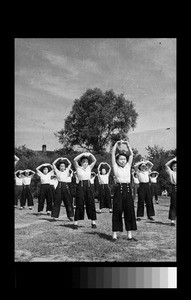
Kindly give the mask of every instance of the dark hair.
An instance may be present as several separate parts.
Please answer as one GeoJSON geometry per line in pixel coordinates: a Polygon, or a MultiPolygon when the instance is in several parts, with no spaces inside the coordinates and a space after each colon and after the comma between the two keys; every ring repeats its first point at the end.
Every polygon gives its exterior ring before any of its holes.
{"type": "Polygon", "coordinates": [[[177,161],[173,161],[170,165],[171,170],[173,166],[173,165],[177,164],[177,161]]]}
{"type": "Polygon", "coordinates": [[[56,162],[55,166],[56,164],[57,169],[59,169],[61,164],[63,164],[61,163],[65,164],[66,169],[67,168],[69,164],[69,162],[65,159],[60,159],[56,162]]]}
{"type": "Polygon", "coordinates": [[[144,164],[145,167],[147,167],[145,163],[141,163],[138,167],[139,170],[141,170],[141,168],[144,164]]]}
{"type": "Polygon", "coordinates": [[[109,166],[107,164],[103,163],[101,163],[100,167],[100,171],[101,173],[103,169],[105,169],[107,174],[109,171],[109,166]]]}
{"type": "Polygon", "coordinates": [[[90,164],[90,160],[89,156],[87,156],[83,155],[79,160],[78,162],[81,167],[82,163],[82,160],[87,159],[88,160],[88,164],[90,164]]]}
{"type": "Polygon", "coordinates": [[[126,151],[119,151],[115,156],[117,161],[120,156],[125,156],[127,160],[128,163],[129,157],[129,156],[126,151]]]}
{"type": "Polygon", "coordinates": [[[44,165],[39,169],[42,173],[44,169],[47,168],[49,173],[52,169],[50,165],[44,165]]]}
{"type": "Polygon", "coordinates": [[[20,171],[16,173],[17,178],[19,175],[23,175],[22,174],[20,171]]]}

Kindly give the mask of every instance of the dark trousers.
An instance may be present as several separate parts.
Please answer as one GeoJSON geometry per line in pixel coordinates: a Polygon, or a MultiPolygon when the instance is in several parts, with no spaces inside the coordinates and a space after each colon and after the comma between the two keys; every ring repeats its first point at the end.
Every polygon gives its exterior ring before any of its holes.
{"type": "Polygon", "coordinates": [[[77,187],[76,192],[76,206],[74,219],[75,221],[80,220],[84,220],[84,216],[85,212],[84,209],[84,205],[86,205],[86,211],[88,219],[95,220],[97,219],[93,192],[91,188],[91,185],[89,180],[82,180],[84,181],[80,181],[77,187]]]}
{"type": "Polygon", "coordinates": [[[28,185],[24,185],[23,188],[21,198],[21,205],[23,208],[26,204],[26,200],[27,200],[27,204],[28,206],[32,206],[34,205],[32,195],[30,188],[30,186],[28,185]]]}
{"type": "Polygon", "coordinates": [[[68,218],[74,216],[73,201],[69,188],[67,183],[63,182],[59,182],[56,188],[55,193],[55,200],[52,209],[51,217],[58,218],[60,213],[60,209],[62,201],[64,202],[64,205],[66,209],[66,213],[68,218]]]}
{"type": "Polygon", "coordinates": [[[111,203],[111,195],[110,190],[108,184],[101,184],[100,183],[98,196],[99,204],[100,209],[105,208],[109,208],[110,210],[112,206],[111,203]]]}
{"type": "Polygon", "coordinates": [[[150,217],[155,215],[153,203],[152,198],[151,189],[149,183],[139,183],[138,194],[138,200],[137,213],[137,217],[143,217],[144,215],[144,203],[146,204],[146,208],[147,216],[150,217]]]}
{"type": "Polygon", "coordinates": [[[175,220],[176,218],[176,198],[177,190],[176,192],[177,188],[176,185],[172,185],[171,188],[170,197],[170,201],[169,216],[168,218],[172,220],[175,220]]]}
{"type": "Polygon", "coordinates": [[[17,205],[18,205],[18,199],[19,199],[21,203],[21,198],[23,187],[22,185],[15,185],[15,195],[14,193],[15,198],[14,201],[15,199],[14,204],[17,205]]]}
{"type": "Polygon", "coordinates": [[[135,183],[134,184],[132,190],[133,188],[133,199],[135,202],[136,195],[138,190],[139,184],[135,183]]]}
{"type": "Polygon", "coordinates": [[[123,225],[122,214],[124,211],[124,219],[125,227],[126,231],[137,230],[136,220],[135,216],[134,205],[131,188],[129,184],[123,184],[125,183],[121,184],[117,184],[117,185],[114,190],[113,204],[112,225],[112,231],[123,231],[123,225]]]}
{"type": "Polygon", "coordinates": [[[39,195],[38,198],[38,212],[43,211],[45,199],[46,199],[47,204],[46,211],[51,211],[52,209],[52,201],[50,189],[50,184],[41,184],[40,189],[39,195]]]}
{"type": "Polygon", "coordinates": [[[52,204],[54,204],[55,200],[55,189],[54,185],[50,185],[50,192],[52,204]]]}
{"type": "Polygon", "coordinates": [[[155,197],[155,201],[158,201],[158,184],[156,183],[151,183],[151,187],[152,197],[155,197]]]}

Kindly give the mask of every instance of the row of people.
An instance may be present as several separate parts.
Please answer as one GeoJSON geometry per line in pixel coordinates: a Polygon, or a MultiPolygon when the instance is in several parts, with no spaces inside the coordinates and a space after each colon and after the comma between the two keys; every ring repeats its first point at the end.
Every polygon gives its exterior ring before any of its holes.
{"type": "MultiPolygon", "coordinates": [[[[117,231],[123,231],[123,226],[122,213],[124,216],[124,221],[128,239],[133,240],[132,231],[137,230],[137,226],[136,221],[140,221],[144,214],[144,203],[146,203],[146,209],[148,218],[152,221],[155,214],[154,209],[149,182],[149,176],[153,165],[150,161],[142,160],[134,166],[139,182],[138,202],[137,213],[137,220],[135,217],[134,203],[131,188],[131,170],[133,158],[133,152],[128,142],[124,141],[128,146],[129,150],[129,155],[125,152],[118,152],[117,150],[118,140],[115,144],[112,150],[112,163],[116,184],[114,189],[113,204],[112,222],[113,240],[117,240],[117,231]]],[[[62,200],[64,201],[67,215],[70,220],[74,220],[74,229],[78,229],[78,222],[84,219],[85,208],[86,210],[87,216],[91,221],[92,228],[96,228],[96,213],[94,196],[90,181],[92,170],[96,163],[96,159],[94,155],[90,153],[83,153],[74,158],[74,167],[75,167],[78,180],[76,191],[76,204],[75,213],[74,210],[70,190],[67,181],[71,167],[71,164],[69,160],[65,158],[59,158],[52,164],[53,170],[48,170],[48,166],[52,168],[50,164],[37,167],[37,172],[41,179],[41,186],[38,207],[38,211],[40,214],[42,208],[41,204],[42,204],[45,194],[49,189],[48,185],[50,185],[47,179],[51,179],[50,173],[54,170],[58,179],[58,184],[55,191],[54,200],[51,212],[51,216],[55,221],[58,217],[62,200]],[[42,171],[39,170],[43,167],[42,171]]],[[[171,183],[175,186],[176,180],[176,158],[173,161],[166,164],[166,169],[170,176],[171,183]],[[173,163],[173,167],[169,167],[171,163],[173,163]]],[[[176,187],[174,187],[170,205],[169,218],[174,222],[176,215],[176,187]]],[[[103,185],[101,191],[107,191],[108,181],[104,175],[105,170],[99,177],[102,185],[103,185]]],[[[108,174],[111,170],[110,167],[107,177],[109,178],[108,174]]]]}

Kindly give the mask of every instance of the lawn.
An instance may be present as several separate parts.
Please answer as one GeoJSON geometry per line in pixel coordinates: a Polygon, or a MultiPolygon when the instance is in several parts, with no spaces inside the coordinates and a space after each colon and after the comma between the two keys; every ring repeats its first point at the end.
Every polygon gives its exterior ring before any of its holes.
{"type": "MultiPolygon", "coordinates": [[[[93,230],[85,214],[85,221],[79,221],[79,229],[75,231],[72,227],[72,222],[68,220],[65,211],[65,207],[61,205],[60,217],[58,221],[52,222],[51,216],[47,216],[45,210],[42,215],[37,216],[37,201],[35,198],[33,210],[29,210],[27,207],[23,210],[15,209],[15,262],[58,262],[56,261],[70,262],[158,262],[162,261],[167,262],[176,262],[176,227],[171,227],[168,219],[169,203],[169,197],[159,197],[159,204],[154,204],[155,210],[155,221],[151,221],[147,219],[145,209],[145,215],[140,222],[137,222],[138,229],[133,233],[138,241],[128,241],[125,230],[121,233],[118,233],[118,240],[115,242],[112,241],[111,221],[112,215],[107,209],[103,209],[102,213],[97,215],[97,228],[93,230]]],[[[137,208],[135,203],[135,213],[137,208]]],[[[98,208],[98,202],[95,207],[98,208]]]]}

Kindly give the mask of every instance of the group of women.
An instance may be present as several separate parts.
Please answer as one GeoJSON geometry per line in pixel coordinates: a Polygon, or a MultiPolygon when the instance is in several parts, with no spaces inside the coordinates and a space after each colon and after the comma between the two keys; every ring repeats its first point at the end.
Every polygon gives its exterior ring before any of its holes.
{"type": "MultiPolygon", "coordinates": [[[[153,217],[155,214],[150,186],[150,177],[153,164],[147,160],[142,160],[133,166],[134,171],[138,179],[139,185],[138,192],[137,219],[135,216],[135,210],[133,197],[131,187],[131,176],[132,170],[133,152],[128,141],[117,141],[113,147],[112,152],[112,164],[115,181],[113,200],[111,204],[111,195],[109,185],[109,176],[112,168],[105,162],[99,163],[97,176],[93,171],[97,160],[93,154],[89,152],[85,152],[80,154],[75,157],[73,162],[75,169],[74,173],[71,168],[71,162],[66,158],[61,157],[56,159],[52,164],[46,163],[39,166],[36,169],[37,174],[40,178],[40,189],[38,199],[38,214],[42,213],[44,206],[45,198],[47,202],[47,214],[51,216],[53,220],[57,220],[59,216],[62,201],[63,201],[68,219],[73,223],[73,229],[79,229],[79,220],[84,220],[85,214],[85,209],[88,218],[91,222],[91,228],[97,228],[97,213],[101,213],[103,208],[107,207],[112,215],[112,240],[117,241],[117,232],[123,231],[123,218],[127,236],[127,240],[136,241],[131,232],[137,230],[137,221],[141,221],[141,219],[144,215],[144,206],[146,205],[147,218],[154,222],[153,217]],[[100,205],[98,211],[96,209],[94,196],[93,181],[98,175],[99,185],[99,194],[98,198],[100,205]],[[71,186],[71,181],[72,175],[75,176],[77,185],[75,199],[75,204],[73,201],[71,186]],[[128,151],[119,150],[119,145],[123,143],[127,146],[128,151]]],[[[28,198],[28,207],[31,209],[33,205],[33,201],[30,189],[30,182],[35,172],[27,169],[23,171],[19,170],[15,172],[16,186],[16,195],[15,206],[19,195],[21,195],[21,203],[20,210],[24,207],[28,198]]],[[[169,213],[169,219],[171,219],[171,224],[175,225],[176,213],[176,158],[175,158],[166,163],[165,167],[172,185],[171,199],[169,213]]],[[[16,156],[15,160],[17,164],[19,159],[16,156]]],[[[154,177],[159,176],[156,173],[154,177]]]]}

